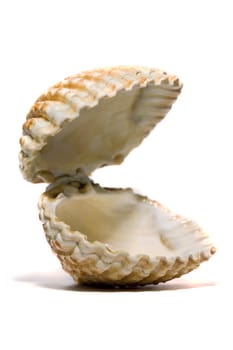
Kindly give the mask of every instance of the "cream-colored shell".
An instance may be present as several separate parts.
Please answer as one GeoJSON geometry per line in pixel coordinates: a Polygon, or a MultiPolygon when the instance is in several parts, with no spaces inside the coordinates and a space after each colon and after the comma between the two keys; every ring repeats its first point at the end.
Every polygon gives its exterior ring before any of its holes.
{"type": "MultiPolygon", "coordinates": [[[[135,254],[130,251],[112,246],[100,240],[91,241],[86,234],[77,228],[74,229],[56,213],[61,201],[70,199],[75,193],[79,195],[91,189],[97,193],[106,191],[92,182],[87,175],[103,165],[120,164],[131,150],[140,144],[157,123],[163,119],[180,93],[182,86],[178,78],[159,70],[136,66],[132,67],[119,66],[86,72],[67,78],[52,87],[36,101],[30,110],[23,128],[23,134],[21,138],[20,168],[26,180],[33,182],[47,182],[52,183],[41,197],[39,203],[40,216],[48,242],[60,261],[64,269],[79,283],[121,285],[133,285],[164,282],[195,269],[202,262],[209,259],[215,249],[206,234],[192,222],[170,212],[158,203],[134,194],[131,190],[120,190],[124,193],[131,191],[133,199],[137,197],[140,203],[145,202],[159,212],[167,214],[168,221],[177,222],[175,236],[172,238],[172,229],[160,237],[161,253],[166,246],[168,254],[135,254]],[[69,132],[75,143],[67,150],[61,148],[69,142],[69,132]],[[127,103],[127,111],[121,111],[121,104],[127,103]],[[92,130],[86,143],[85,134],[87,130],[92,130]],[[96,143],[91,144],[93,134],[98,137],[96,143]],[[116,107],[112,102],[116,100],[120,98],[116,107]],[[96,146],[100,150],[95,159],[96,146]],[[101,119],[105,112],[107,107],[106,119],[101,119]],[[102,108],[96,116],[96,108],[102,108]],[[102,136],[105,129],[106,142],[102,136]],[[111,134],[107,134],[111,125],[111,134]],[[173,245],[170,250],[170,239],[173,245]],[[125,128],[129,132],[124,135],[125,128]],[[84,134],[84,140],[80,141],[84,134]],[[61,139],[65,135],[66,139],[61,139]],[[104,157],[99,157],[103,153],[104,157]]],[[[148,229],[150,239],[153,234],[153,224],[148,229]]],[[[140,243],[145,238],[141,234],[140,243]]],[[[144,244],[148,250],[149,244],[144,244]]]]}
{"type": "MultiPolygon", "coordinates": [[[[184,241],[183,243],[189,253],[178,255],[178,250],[174,249],[171,257],[159,256],[150,256],[142,254],[131,255],[126,251],[115,249],[107,244],[99,241],[90,242],[87,236],[80,232],[71,230],[70,226],[59,220],[56,214],[56,209],[60,202],[65,198],[69,198],[72,192],[81,194],[93,190],[105,190],[96,185],[88,183],[84,189],[78,181],[72,181],[68,178],[63,180],[60,184],[51,186],[41,197],[39,202],[40,218],[42,221],[47,240],[54,252],[61,262],[63,269],[69,273],[77,283],[94,284],[119,285],[142,285],[154,283],[164,282],[182,275],[198,267],[200,263],[207,260],[215,253],[215,249],[207,235],[195,224],[169,211],[156,202],[143,197],[139,198],[139,200],[147,201],[167,214],[171,217],[172,221],[180,223],[180,237],[172,242],[184,241]]],[[[168,239],[173,239],[171,231],[171,235],[168,239]]],[[[132,191],[128,189],[119,191],[132,191]]]]}
{"type": "MultiPolygon", "coordinates": [[[[62,173],[57,173],[55,169],[40,169],[37,163],[41,152],[48,142],[49,138],[56,135],[61,132],[65,125],[77,119],[82,111],[88,109],[92,109],[104,101],[112,98],[122,92],[126,92],[135,91],[130,108],[134,108],[138,105],[139,109],[135,111],[135,117],[142,112],[142,109],[149,108],[150,117],[147,121],[143,119],[144,128],[138,128],[139,132],[137,136],[131,135],[129,144],[121,153],[120,157],[116,156],[112,161],[105,159],[105,165],[110,164],[120,164],[130,151],[139,144],[150,131],[167,113],[181,91],[182,86],[178,78],[156,69],[152,69],[144,67],[130,67],[120,66],[111,68],[99,69],[92,71],[82,73],[67,78],[49,89],[46,93],[39,97],[28,113],[27,120],[23,126],[23,134],[20,140],[21,148],[20,157],[20,167],[24,177],[29,181],[34,182],[52,182],[62,173]],[[147,89],[148,93],[145,97],[142,92],[146,91],[146,87],[156,90],[151,92],[147,89]]],[[[83,169],[89,174],[94,170],[103,164],[93,163],[95,164],[88,164],[88,169],[83,169]]],[[[69,175],[74,175],[75,169],[69,169],[69,175]]]]}

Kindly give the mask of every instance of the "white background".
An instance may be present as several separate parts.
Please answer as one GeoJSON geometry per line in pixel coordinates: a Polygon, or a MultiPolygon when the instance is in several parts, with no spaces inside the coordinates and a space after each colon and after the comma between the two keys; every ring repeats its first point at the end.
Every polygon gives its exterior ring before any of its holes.
{"type": "Polygon", "coordinates": [[[42,1],[3,1],[0,5],[1,62],[0,66],[1,126],[1,238],[0,339],[1,349],[155,349],[190,349],[233,349],[232,332],[232,216],[233,174],[232,165],[233,135],[232,116],[233,61],[232,46],[233,27],[231,1],[160,1],[84,1],[42,1]],[[34,185],[24,182],[18,168],[18,141],[25,116],[36,98],[51,85],[81,70],[120,64],[145,65],[160,68],[179,76],[184,84],[183,92],[167,117],[152,133],[139,148],[133,151],[121,167],[105,168],[94,174],[95,180],[109,186],[132,186],[168,207],[199,222],[209,233],[219,250],[212,259],[190,274],[167,284],[131,291],[94,290],[76,286],[67,274],[62,272],[59,264],[46,242],[38,216],[36,202],[45,185],[34,185]]]}

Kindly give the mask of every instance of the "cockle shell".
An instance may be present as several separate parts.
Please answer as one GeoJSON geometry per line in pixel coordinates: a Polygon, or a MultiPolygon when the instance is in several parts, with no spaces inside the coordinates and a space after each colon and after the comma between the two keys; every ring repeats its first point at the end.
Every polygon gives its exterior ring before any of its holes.
{"type": "Polygon", "coordinates": [[[23,126],[23,135],[20,140],[21,147],[20,158],[20,166],[23,174],[26,179],[33,182],[52,182],[59,176],[65,174],[74,175],[77,168],[82,168],[86,174],[102,166],[110,164],[120,164],[128,153],[141,142],[151,130],[167,113],[176,99],[182,87],[177,77],[169,75],[159,70],[142,67],[116,67],[86,72],[67,78],[49,89],[46,93],[40,96],[27,115],[27,120],[23,126]],[[72,157],[72,161],[67,159],[72,157]]]}
{"type": "Polygon", "coordinates": [[[25,178],[32,182],[51,182],[39,201],[40,216],[48,242],[60,261],[63,267],[78,283],[120,285],[133,285],[164,282],[188,272],[199,266],[202,261],[207,260],[216,251],[211,241],[203,230],[193,222],[171,212],[158,203],[135,193],[130,189],[115,189],[103,188],[93,182],[88,176],[94,170],[102,166],[121,163],[130,151],[137,146],[158,122],[162,120],[171,107],[181,90],[182,86],[178,78],[159,70],[142,67],[124,67],[123,66],[86,72],[66,79],[52,87],[38,99],[30,111],[23,127],[24,132],[21,140],[20,167],[25,178]]]}
{"type": "Polygon", "coordinates": [[[51,186],[41,197],[39,202],[40,214],[48,242],[60,260],[64,269],[71,274],[77,282],[119,285],[156,283],[172,279],[190,271],[199,266],[201,262],[207,260],[215,250],[206,234],[194,223],[176,215],[164,208],[158,203],[133,193],[132,189],[104,189],[99,186],[88,181],[86,183],[63,177],[62,182],[51,186]]]}

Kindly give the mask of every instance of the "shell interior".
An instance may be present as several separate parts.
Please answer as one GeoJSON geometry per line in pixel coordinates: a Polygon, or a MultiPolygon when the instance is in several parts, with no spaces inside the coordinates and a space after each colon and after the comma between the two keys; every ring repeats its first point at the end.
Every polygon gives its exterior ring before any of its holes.
{"type": "Polygon", "coordinates": [[[159,203],[150,201],[148,198],[135,194],[131,189],[122,190],[104,189],[96,185],[89,185],[87,191],[81,193],[70,186],[68,188],[68,193],[56,202],[55,210],[55,214],[58,220],[67,224],[72,231],[77,231],[85,235],[90,243],[97,241],[109,245],[112,250],[119,251],[124,251],[134,256],[140,254],[144,254],[153,258],[160,256],[168,258],[173,257],[186,257],[191,254],[195,255],[206,250],[209,251],[210,245],[210,241],[207,236],[196,224],[191,221],[183,219],[164,209],[159,203]]]}
{"type": "Polygon", "coordinates": [[[65,173],[70,173],[77,168],[82,168],[86,173],[90,173],[95,169],[108,164],[119,164],[125,157],[141,140],[158,121],[163,118],[164,113],[170,109],[173,99],[171,98],[167,101],[167,96],[156,97],[158,88],[154,86],[149,86],[141,91],[137,86],[130,91],[123,91],[118,93],[115,97],[102,99],[96,107],[83,109],[80,113],[79,117],[63,126],[62,131],[56,135],[49,138],[47,145],[42,149],[37,160],[37,172],[45,169],[58,176],[65,173]]]}

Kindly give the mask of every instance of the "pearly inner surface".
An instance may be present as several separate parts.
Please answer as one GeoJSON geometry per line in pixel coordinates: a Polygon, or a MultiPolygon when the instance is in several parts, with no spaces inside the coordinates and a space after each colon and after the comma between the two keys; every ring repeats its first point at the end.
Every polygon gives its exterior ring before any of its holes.
{"type": "Polygon", "coordinates": [[[151,85],[144,88],[134,87],[129,91],[125,90],[118,92],[116,96],[101,99],[96,107],[82,109],[78,117],[72,121],[64,124],[62,129],[57,135],[49,137],[47,145],[41,151],[37,159],[36,167],[37,171],[45,170],[49,170],[56,176],[66,173],[68,174],[78,168],[82,168],[86,173],[90,173],[95,169],[107,164],[119,164],[130,151],[139,144],[142,140],[149,132],[167,113],[177,96],[178,92],[166,87],[151,85]]]}
{"type": "Polygon", "coordinates": [[[171,257],[184,256],[197,253],[210,245],[206,236],[193,222],[181,219],[177,220],[169,213],[162,210],[159,206],[140,196],[135,194],[131,190],[119,191],[106,190],[99,193],[94,191],[87,194],[79,194],[69,198],[65,198],[56,206],[56,215],[59,220],[64,222],[70,226],[72,230],[77,230],[86,235],[90,242],[98,241],[109,244],[113,250],[123,250],[133,255],[141,254],[145,254],[152,257],[159,256],[171,257]]]}

